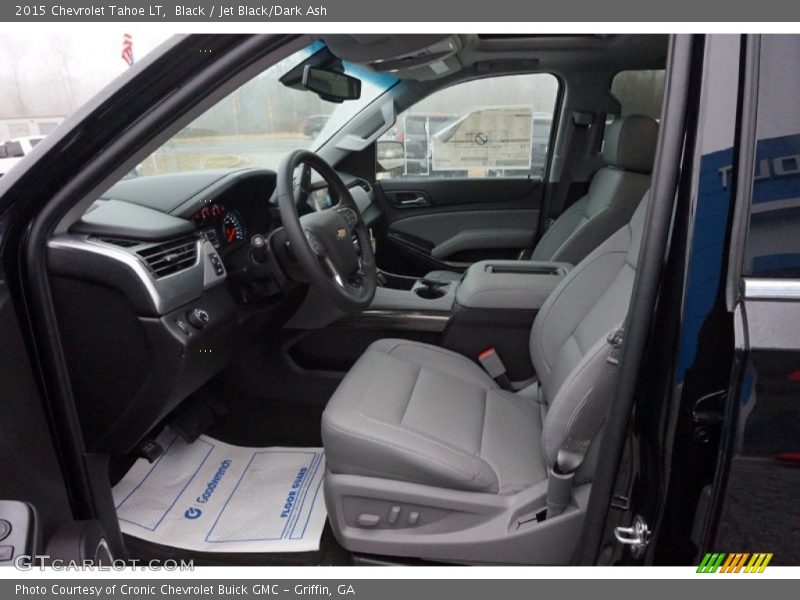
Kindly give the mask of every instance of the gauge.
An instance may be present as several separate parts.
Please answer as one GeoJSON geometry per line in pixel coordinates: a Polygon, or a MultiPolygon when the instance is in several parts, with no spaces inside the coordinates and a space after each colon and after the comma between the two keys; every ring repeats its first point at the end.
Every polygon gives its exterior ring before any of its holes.
{"type": "Polygon", "coordinates": [[[193,215],[194,222],[203,223],[220,219],[224,212],[224,208],[220,204],[215,202],[204,206],[193,215]]]}
{"type": "Polygon", "coordinates": [[[245,229],[239,216],[236,212],[230,211],[225,214],[222,222],[223,224],[223,234],[227,244],[231,244],[244,239],[245,237],[245,229]]]}

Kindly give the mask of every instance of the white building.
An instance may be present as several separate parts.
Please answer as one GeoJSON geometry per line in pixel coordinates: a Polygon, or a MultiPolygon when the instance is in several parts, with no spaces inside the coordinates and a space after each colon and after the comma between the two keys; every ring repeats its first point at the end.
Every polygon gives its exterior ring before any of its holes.
{"type": "Polygon", "coordinates": [[[46,135],[53,131],[63,120],[64,116],[30,116],[32,117],[0,119],[0,142],[15,138],[39,135],[46,135]]]}

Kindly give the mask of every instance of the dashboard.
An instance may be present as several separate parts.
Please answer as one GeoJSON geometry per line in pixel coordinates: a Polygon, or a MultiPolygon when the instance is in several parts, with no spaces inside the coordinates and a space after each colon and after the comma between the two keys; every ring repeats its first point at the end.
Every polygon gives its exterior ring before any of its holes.
{"type": "MultiPolygon", "coordinates": [[[[126,179],[109,189],[67,230],[49,239],[47,260],[60,329],[67,352],[72,385],[87,446],[91,451],[125,454],[161,419],[247,348],[249,341],[280,325],[294,313],[303,301],[307,288],[294,271],[274,196],[277,179],[275,172],[259,169],[212,170],[126,179]],[[259,261],[250,242],[257,233],[268,241],[259,261]]],[[[334,204],[325,185],[318,181],[312,184],[300,212],[324,209],[334,204]]],[[[373,205],[369,183],[343,176],[362,213],[373,205]]]]}

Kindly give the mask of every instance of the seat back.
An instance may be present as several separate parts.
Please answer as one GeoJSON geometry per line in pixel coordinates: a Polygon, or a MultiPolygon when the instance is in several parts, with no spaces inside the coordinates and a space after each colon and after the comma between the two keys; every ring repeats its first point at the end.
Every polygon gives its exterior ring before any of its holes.
{"type": "Polygon", "coordinates": [[[658,133],[658,125],[652,118],[640,115],[632,115],[618,118],[608,126],[604,139],[603,156],[607,165],[596,172],[592,179],[587,194],[568,208],[548,229],[534,250],[532,260],[569,262],[576,265],[595,248],[630,220],[650,182],[650,178],[658,133]]]}
{"type": "Polygon", "coordinates": [[[530,340],[531,357],[540,383],[540,395],[546,407],[542,437],[546,460],[551,467],[564,437],[568,424],[596,379],[600,366],[591,360],[603,345],[609,332],[623,322],[627,313],[638,263],[638,258],[648,200],[642,200],[630,221],[592,252],[571,271],[551,294],[538,313],[533,325],[530,340]]]}

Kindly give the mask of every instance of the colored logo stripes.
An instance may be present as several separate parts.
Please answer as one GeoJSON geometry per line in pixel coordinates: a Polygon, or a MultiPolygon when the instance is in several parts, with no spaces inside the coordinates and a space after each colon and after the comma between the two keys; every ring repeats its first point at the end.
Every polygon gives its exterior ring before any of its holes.
{"type": "Polygon", "coordinates": [[[773,553],[706,553],[703,559],[697,569],[697,573],[763,573],[773,556],[773,553]]]}

